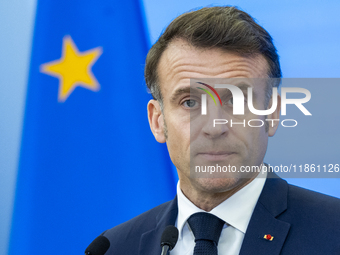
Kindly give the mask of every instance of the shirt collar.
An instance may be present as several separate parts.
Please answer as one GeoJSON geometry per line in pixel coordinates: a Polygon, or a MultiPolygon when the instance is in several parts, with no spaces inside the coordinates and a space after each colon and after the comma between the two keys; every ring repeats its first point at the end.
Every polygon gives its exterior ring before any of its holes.
{"type": "MultiPolygon", "coordinates": [[[[261,172],[254,180],[209,212],[210,213],[218,217],[230,225],[244,233],[245,233],[255,206],[262,190],[265,182],[267,173],[261,172]]],[[[182,232],[183,228],[186,223],[187,219],[193,214],[199,212],[206,212],[199,208],[192,203],[183,193],[180,188],[180,183],[178,180],[177,188],[178,206],[178,210],[177,227],[179,231],[179,238],[183,237],[182,236],[182,232]]]]}

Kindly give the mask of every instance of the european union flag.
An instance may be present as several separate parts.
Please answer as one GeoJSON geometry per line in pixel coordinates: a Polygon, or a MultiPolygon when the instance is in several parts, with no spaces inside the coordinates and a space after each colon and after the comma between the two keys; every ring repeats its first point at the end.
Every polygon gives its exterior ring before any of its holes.
{"type": "Polygon", "coordinates": [[[82,254],[89,243],[103,231],[131,218],[161,203],[173,198],[175,194],[175,183],[170,162],[165,146],[157,143],[149,129],[147,118],[146,105],[151,96],[147,94],[143,79],[143,68],[148,46],[144,24],[142,9],[138,0],[113,1],[109,0],[50,0],[38,2],[27,96],[18,177],[10,243],[9,254],[82,254]]]}

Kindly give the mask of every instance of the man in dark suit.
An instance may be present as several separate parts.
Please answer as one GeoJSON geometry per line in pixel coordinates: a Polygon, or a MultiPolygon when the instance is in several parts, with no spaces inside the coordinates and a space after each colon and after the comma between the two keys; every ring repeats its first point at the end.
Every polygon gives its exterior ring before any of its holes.
{"type": "Polygon", "coordinates": [[[215,92],[209,84],[211,78],[220,79],[235,86],[245,94],[251,89],[253,94],[253,104],[256,109],[263,110],[271,108],[274,101],[271,94],[272,88],[278,86],[281,76],[281,71],[276,49],[269,34],[246,13],[234,7],[211,7],[184,14],[175,19],[149,51],[146,62],[145,75],[146,82],[154,98],[148,105],[148,116],[151,129],[157,142],[166,143],[171,158],[178,171],[179,181],[176,198],[103,233],[110,240],[110,247],[105,254],[161,254],[160,241],[162,232],[167,225],[175,225],[179,230],[178,242],[170,254],[210,254],[340,254],[339,236],[340,232],[340,200],[290,185],[269,171],[265,171],[263,160],[267,147],[268,137],[275,134],[279,121],[266,122],[265,118],[271,120],[279,120],[280,110],[280,97],[277,95],[278,107],[265,116],[257,116],[247,109],[241,117],[232,115],[237,99],[229,92],[215,92]],[[205,172],[197,175],[195,167],[210,165],[231,166],[238,170],[213,176],[205,172]],[[208,93],[207,88],[211,89],[220,100],[221,105],[214,104],[212,97],[204,104],[201,90],[208,93]],[[257,128],[239,123],[259,118],[265,124],[257,128]],[[226,119],[228,116],[233,125],[211,125],[217,119],[226,119]],[[240,171],[244,166],[257,167],[260,171],[245,173],[240,171]],[[203,115],[202,104],[209,113],[203,115]]]}

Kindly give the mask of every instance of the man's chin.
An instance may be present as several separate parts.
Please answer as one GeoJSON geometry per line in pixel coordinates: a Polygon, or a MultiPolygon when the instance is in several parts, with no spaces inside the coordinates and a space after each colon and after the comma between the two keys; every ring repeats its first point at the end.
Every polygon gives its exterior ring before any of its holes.
{"type": "Polygon", "coordinates": [[[195,188],[202,191],[202,192],[215,193],[220,193],[232,191],[236,191],[242,188],[245,184],[249,182],[251,178],[235,178],[235,176],[227,178],[196,178],[193,181],[193,185],[197,187],[195,188]]]}

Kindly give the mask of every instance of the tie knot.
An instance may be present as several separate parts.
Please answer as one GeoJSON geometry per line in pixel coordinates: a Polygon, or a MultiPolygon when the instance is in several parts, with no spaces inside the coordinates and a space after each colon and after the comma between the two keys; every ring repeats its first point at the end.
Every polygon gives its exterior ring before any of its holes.
{"type": "Polygon", "coordinates": [[[212,241],[217,245],[223,226],[225,222],[217,217],[209,213],[201,212],[200,213],[196,213],[190,216],[188,220],[187,221],[195,237],[195,243],[199,240],[208,240],[212,241]]]}

